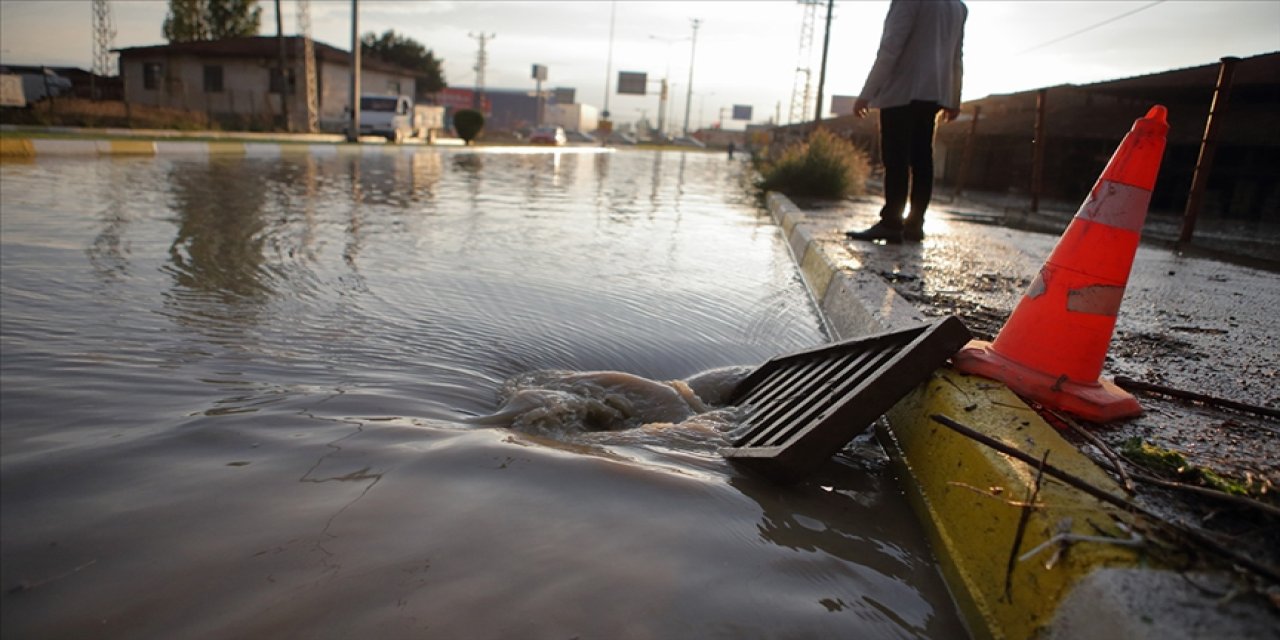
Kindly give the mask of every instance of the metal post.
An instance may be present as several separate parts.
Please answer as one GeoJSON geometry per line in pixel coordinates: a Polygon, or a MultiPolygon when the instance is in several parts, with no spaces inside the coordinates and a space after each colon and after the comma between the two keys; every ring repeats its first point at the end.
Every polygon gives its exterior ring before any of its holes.
{"type": "Polygon", "coordinates": [[[972,160],[973,153],[976,140],[976,131],[981,111],[981,105],[974,105],[973,117],[967,138],[964,152],[958,172],[953,197],[957,197],[962,194],[967,172],[972,160]]]}
{"type": "Polygon", "coordinates": [[[815,123],[821,122],[823,115],[823,105],[825,78],[829,46],[830,30],[834,0],[828,0],[824,38],[817,95],[817,105],[815,111],[815,123]]]}
{"type": "Polygon", "coordinates": [[[286,43],[283,31],[282,13],[280,0],[274,0],[279,56],[280,98],[283,127],[286,132],[291,131],[288,103],[287,51],[286,43]]]}
{"type": "Polygon", "coordinates": [[[693,92],[694,59],[696,52],[696,40],[697,32],[701,22],[701,19],[692,19],[692,25],[693,31],[692,35],[691,56],[686,101],[686,107],[683,128],[683,136],[689,139],[689,120],[691,104],[691,99],[693,92]]]}
{"type": "Polygon", "coordinates": [[[1191,241],[1198,216],[1202,205],[1203,195],[1211,171],[1217,144],[1217,130],[1220,119],[1227,111],[1235,65],[1241,60],[1236,57],[1222,57],[1219,74],[1209,112],[1190,191],[1185,209],[1183,223],[1177,245],[1180,246],[1191,241]]]}
{"type": "Polygon", "coordinates": [[[659,139],[664,140],[666,136],[665,131],[666,108],[668,96],[668,82],[666,78],[661,79],[660,94],[660,99],[657,130],[659,139]]]}
{"type": "Polygon", "coordinates": [[[606,67],[606,80],[604,94],[604,103],[601,117],[608,121],[610,116],[609,105],[610,84],[612,79],[612,66],[613,46],[616,15],[616,0],[611,3],[611,8],[609,44],[606,67]]]}
{"type": "Polygon", "coordinates": [[[1042,187],[1045,144],[1045,116],[1047,97],[1047,89],[1040,89],[1037,94],[1037,112],[1033,145],[1033,160],[1031,186],[1031,200],[1030,209],[1032,213],[1038,212],[1039,203],[1042,187]]]}
{"type": "Polygon", "coordinates": [[[357,142],[359,138],[360,126],[360,102],[361,88],[360,83],[361,77],[360,73],[361,61],[361,44],[359,39],[358,0],[352,0],[351,37],[352,51],[351,86],[351,120],[348,127],[347,142],[357,142]]]}

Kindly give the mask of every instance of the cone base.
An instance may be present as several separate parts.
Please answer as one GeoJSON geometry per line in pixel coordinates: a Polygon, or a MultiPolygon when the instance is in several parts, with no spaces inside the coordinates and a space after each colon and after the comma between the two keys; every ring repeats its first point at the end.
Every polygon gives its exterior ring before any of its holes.
{"type": "Polygon", "coordinates": [[[1035,370],[1008,358],[995,351],[989,342],[974,340],[952,357],[955,367],[962,372],[990,378],[1004,383],[1017,394],[1031,399],[1047,407],[1059,409],[1093,422],[1105,422],[1140,415],[1142,410],[1135,397],[1102,377],[1095,382],[1083,383],[1035,370]]]}

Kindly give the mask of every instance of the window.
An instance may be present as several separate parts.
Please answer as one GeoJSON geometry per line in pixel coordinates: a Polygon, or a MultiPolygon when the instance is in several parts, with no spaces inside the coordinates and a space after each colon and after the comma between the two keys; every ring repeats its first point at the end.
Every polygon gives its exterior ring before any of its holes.
{"type": "Polygon", "coordinates": [[[383,112],[392,113],[397,112],[398,106],[398,101],[396,97],[388,96],[362,96],[360,102],[362,111],[375,112],[383,112]]]}
{"type": "Polygon", "coordinates": [[[207,65],[203,69],[203,85],[205,93],[221,93],[223,90],[223,69],[221,66],[207,65]]]}
{"type": "MultiPolygon", "coordinates": [[[[281,70],[273,67],[270,71],[270,76],[269,93],[281,93],[281,89],[284,84],[281,80],[281,70]]],[[[289,69],[284,71],[287,79],[287,93],[291,95],[296,94],[296,79],[292,69],[289,69]]]]}
{"type": "Polygon", "coordinates": [[[164,71],[164,67],[163,63],[143,63],[143,83],[144,89],[151,90],[160,89],[163,81],[164,71]]]}

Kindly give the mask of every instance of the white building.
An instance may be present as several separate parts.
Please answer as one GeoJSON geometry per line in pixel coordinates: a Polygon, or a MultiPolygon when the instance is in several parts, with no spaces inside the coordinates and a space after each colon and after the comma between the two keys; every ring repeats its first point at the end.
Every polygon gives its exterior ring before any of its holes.
{"type": "MultiPolygon", "coordinates": [[[[213,119],[237,125],[273,124],[287,108],[291,130],[306,130],[307,112],[303,38],[296,36],[285,38],[287,84],[280,79],[280,40],[275,37],[248,37],[119,49],[120,72],[124,82],[124,99],[126,103],[204,111],[213,119]],[[283,86],[285,101],[280,100],[283,86]]],[[[350,102],[351,54],[314,40],[318,117],[321,130],[340,131],[347,122],[350,102]]],[[[413,71],[364,55],[361,60],[361,94],[415,95],[416,83],[413,71]]]]}

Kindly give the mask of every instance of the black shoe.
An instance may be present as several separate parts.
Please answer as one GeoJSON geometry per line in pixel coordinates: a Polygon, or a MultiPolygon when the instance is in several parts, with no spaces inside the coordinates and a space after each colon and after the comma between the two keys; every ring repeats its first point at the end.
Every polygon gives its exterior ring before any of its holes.
{"type": "Polygon", "coordinates": [[[861,231],[846,231],[846,237],[855,240],[883,240],[890,244],[897,244],[902,242],[903,238],[903,232],[901,228],[888,225],[882,221],[865,230],[861,231]]]}
{"type": "Polygon", "coordinates": [[[922,226],[907,225],[903,228],[901,233],[903,240],[911,242],[919,242],[923,240],[924,236],[922,226]]]}

